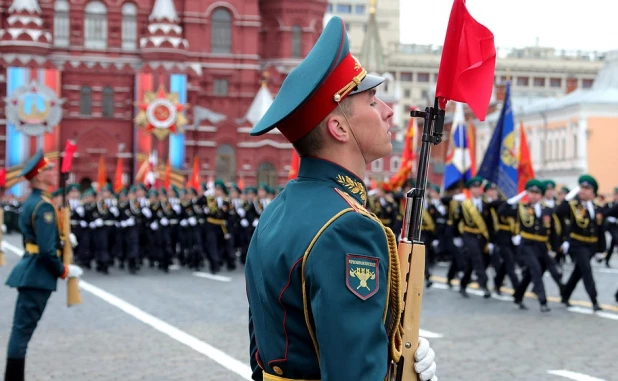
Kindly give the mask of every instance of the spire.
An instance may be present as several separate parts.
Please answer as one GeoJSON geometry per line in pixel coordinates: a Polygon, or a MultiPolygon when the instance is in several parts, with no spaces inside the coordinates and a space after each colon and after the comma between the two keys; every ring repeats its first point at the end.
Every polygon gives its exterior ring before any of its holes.
{"type": "Polygon", "coordinates": [[[33,42],[37,44],[37,48],[47,49],[52,40],[51,32],[45,30],[43,26],[43,21],[40,16],[41,10],[37,0],[14,0],[8,10],[7,27],[5,30],[0,30],[0,39],[4,44],[12,49],[22,46],[27,47],[31,47],[33,42]],[[7,44],[8,40],[12,43],[7,44]]]}
{"type": "Polygon", "coordinates": [[[9,8],[9,13],[15,13],[19,12],[34,13],[41,14],[41,10],[37,0],[14,0],[12,4],[9,8]]]}
{"type": "Polygon", "coordinates": [[[267,87],[266,82],[266,78],[267,77],[263,76],[262,83],[258,92],[247,112],[245,119],[249,121],[254,127],[264,115],[269,108],[273,102],[273,98],[267,87]]]}
{"type": "Polygon", "coordinates": [[[370,0],[369,19],[365,35],[361,46],[360,61],[363,67],[369,72],[375,72],[380,73],[384,72],[385,67],[384,62],[384,56],[379,34],[378,24],[376,18],[376,0],[370,0]]]}
{"type": "Polygon", "coordinates": [[[166,20],[172,23],[180,21],[174,6],[173,0],[156,0],[153,8],[152,12],[149,17],[149,21],[161,21],[166,20]]]}
{"type": "Polygon", "coordinates": [[[140,41],[140,46],[146,54],[149,49],[159,49],[159,48],[184,50],[188,48],[188,44],[187,40],[183,38],[183,29],[179,24],[180,19],[175,9],[173,0],[156,0],[149,18],[148,30],[146,37],[142,37],[140,41]]]}

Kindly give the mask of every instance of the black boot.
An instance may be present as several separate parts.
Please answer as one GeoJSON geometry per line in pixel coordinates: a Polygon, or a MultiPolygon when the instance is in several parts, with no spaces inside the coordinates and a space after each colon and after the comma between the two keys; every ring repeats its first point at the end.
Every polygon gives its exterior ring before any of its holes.
{"type": "Polygon", "coordinates": [[[25,365],[25,359],[14,359],[8,358],[7,360],[4,381],[24,381],[25,365]]]}
{"type": "Polygon", "coordinates": [[[542,303],[540,306],[540,311],[544,313],[549,312],[550,312],[550,308],[548,307],[546,303],[542,303]]]}

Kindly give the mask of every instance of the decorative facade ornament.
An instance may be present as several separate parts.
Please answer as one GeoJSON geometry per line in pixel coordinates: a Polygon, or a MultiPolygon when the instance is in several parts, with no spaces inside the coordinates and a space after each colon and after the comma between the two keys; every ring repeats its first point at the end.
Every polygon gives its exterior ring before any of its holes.
{"type": "Polygon", "coordinates": [[[143,102],[137,104],[139,111],[134,121],[140,126],[144,127],[155,135],[159,140],[163,140],[170,133],[182,133],[182,126],[187,125],[187,120],[182,111],[186,109],[187,105],[180,104],[178,100],[178,93],[167,93],[164,86],[161,84],[156,92],[145,92],[143,102]]]}
{"type": "Polygon", "coordinates": [[[59,99],[55,91],[44,85],[34,80],[28,84],[18,88],[13,92],[11,96],[5,98],[6,105],[5,112],[7,121],[15,126],[18,131],[30,136],[39,136],[46,132],[51,133],[53,129],[62,120],[62,106],[64,100],[59,99]]]}

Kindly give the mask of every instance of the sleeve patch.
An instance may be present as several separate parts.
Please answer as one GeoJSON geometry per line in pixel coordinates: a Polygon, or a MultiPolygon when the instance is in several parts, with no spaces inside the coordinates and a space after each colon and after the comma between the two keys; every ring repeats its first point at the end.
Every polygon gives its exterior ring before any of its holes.
{"type": "Polygon", "coordinates": [[[366,300],[376,294],[379,288],[379,259],[374,257],[363,256],[355,254],[346,254],[346,286],[351,292],[362,300],[366,300]]]}
{"type": "Polygon", "coordinates": [[[44,212],[43,214],[43,218],[45,223],[50,224],[54,222],[54,219],[53,212],[44,212]]]}

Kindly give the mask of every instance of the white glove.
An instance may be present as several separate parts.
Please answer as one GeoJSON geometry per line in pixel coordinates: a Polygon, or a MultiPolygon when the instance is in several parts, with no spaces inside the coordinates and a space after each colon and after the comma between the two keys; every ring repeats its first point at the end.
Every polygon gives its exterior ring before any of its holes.
{"type": "Polygon", "coordinates": [[[246,214],[246,212],[244,208],[237,208],[236,211],[238,215],[242,218],[244,218],[246,214]]]}
{"type": "Polygon", "coordinates": [[[616,223],[618,221],[616,217],[609,216],[608,218],[607,216],[607,221],[611,223],[616,223]]]}
{"type": "Polygon", "coordinates": [[[116,217],[120,216],[119,215],[119,211],[117,207],[116,206],[112,206],[110,209],[110,212],[116,217]]]}
{"type": "Polygon", "coordinates": [[[599,260],[599,261],[603,260],[606,256],[606,254],[602,252],[597,252],[595,255],[595,259],[599,260]]]}
{"type": "Polygon", "coordinates": [[[521,200],[526,194],[527,196],[527,190],[526,192],[525,190],[520,193],[519,194],[508,199],[507,202],[509,205],[513,205],[517,204],[519,200],[521,200]]]}
{"type": "Polygon", "coordinates": [[[567,254],[570,247],[570,243],[567,241],[566,241],[562,243],[561,248],[563,253],[566,254],[567,254]]]}
{"type": "Polygon", "coordinates": [[[7,232],[7,228],[5,224],[2,224],[2,232],[3,234],[7,232]]]}
{"type": "Polygon", "coordinates": [[[208,207],[206,205],[203,209],[204,216],[205,215],[209,215],[210,212],[208,207]]]}
{"type": "Polygon", "coordinates": [[[582,188],[578,185],[573,189],[565,196],[565,200],[568,201],[570,201],[575,198],[575,197],[579,192],[581,189],[582,188]]]}
{"type": "Polygon", "coordinates": [[[419,381],[436,381],[439,379],[435,375],[436,371],[435,352],[430,347],[428,340],[419,336],[418,341],[418,347],[415,353],[415,357],[414,370],[419,376],[419,381]]]}
{"type": "Polygon", "coordinates": [[[240,222],[241,226],[246,228],[247,227],[249,226],[248,220],[243,218],[240,222]]]}
{"type": "Polygon", "coordinates": [[[70,233],[69,237],[69,241],[71,245],[73,248],[77,246],[78,245],[78,241],[74,233],[70,233]]]}
{"type": "Polygon", "coordinates": [[[158,228],[158,223],[155,221],[153,221],[150,225],[150,227],[151,229],[156,231],[158,228]]]}
{"type": "Polygon", "coordinates": [[[488,243],[488,250],[490,255],[492,255],[494,253],[495,247],[493,243],[488,243]]]}
{"type": "Polygon", "coordinates": [[[120,221],[120,225],[123,229],[124,228],[127,226],[125,221],[123,220],[124,221],[120,221]]]}
{"type": "Polygon", "coordinates": [[[439,240],[435,239],[437,240],[433,240],[432,243],[431,242],[433,248],[436,249],[439,247],[439,240]]]}
{"type": "Polygon", "coordinates": [[[460,193],[453,196],[452,199],[460,202],[464,201],[466,198],[465,194],[461,193],[460,193]]]}
{"type": "Polygon", "coordinates": [[[172,209],[178,214],[180,214],[181,210],[181,208],[179,204],[174,204],[173,206],[172,204],[172,209]]]}
{"type": "Polygon", "coordinates": [[[445,215],[446,213],[446,209],[444,205],[441,204],[436,206],[437,209],[440,214],[445,215]]]}
{"type": "Polygon", "coordinates": [[[105,224],[104,223],[102,219],[100,218],[98,218],[94,221],[96,226],[101,227],[105,224]]]}
{"type": "Polygon", "coordinates": [[[516,246],[518,246],[520,244],[521,240],[521,236],[520,235],[516,235],[511,237],[512,243],[516,246]]]}
{"type": "Polygon", "coordinates": [[[126,220],[125,221],[125,226],[133,226],[135,225],[135,221],[133,217],[131,217],[126,220]]]}
{"type": "Polygon", "coordinates": [[[552,251],[548,251],[548,253],[551,258],[555,258],[556,256],[556,252],[552,251]]]}
{"type": "Polygon", "coordinates": [[[254,227],[257,227],[258,225],[259,219],[254,219],[252,223],[253,228],[254,227]]]}
{"type": "Polygon", "coordinates": [[[191,226],[195,226],[197,225],[197,221],[195,217],[191,216],[193,217],[189,217],[188,221],[191,226]]]}
{"type": "Polygon", "coordinates": [[[80,220],[80,225],[83,229],[84,228],[88,227],[88,223],[86,221],[82,220],[81,222],[80,220]]]}
{"type": "Polygon", "coordinates": [[[93,221],[89,223],[89,227],[92,229],[95,229],[96,227],[96,223],[93,221]]]}
{"type": "Polygon", "coordinates": [[[453,242],[455,246],[459,248],[463,247],[463,239],[459,237],[455,237],[454,239],[453,237],[453,242]]]}
{"type": "Polygon", "coordinates": [[[227,240],[228,240],[233,236],[229,233],[228,233],[224,235],[224,239],[227,240]]]}
{"type": "Polygon", "coordinates": [[[188,224],[186,219],[182,219],[180,222],[180,226],[185,227],[188,225],[188,224]]]}
{"type": "Polygon", "coordinates": [[[83,217],[85,212],[84,213],[84,209],[83,206],[78,206],[75,210],[77,214],[81,217],[83,217]]]}
{"type": "Polygon", "coordinates": [[[164,226],[168,226],[169,224],[169,220],[167,218],[163,217],[160,222],[161,222],[161,225],[164,226]]]}
{"type": "Polygon", "coordinates": [[[148,208],[145,207],[141,209],[143,215],[147,218],[151,218],[152,214],[151,210],[148,208]]]}
{"type": "Polygon", "coordinates": [[[78,266],[77,265],[69,264],[68,267],[68,277],[66,278],[79,278],[83,274],[83,270],[78,266]]]}
{"type": "Polygon", "coordinates": [[[115,227],[118,228],[121,226],[120,222],[119,221],[115,221],[115,227]]]}

